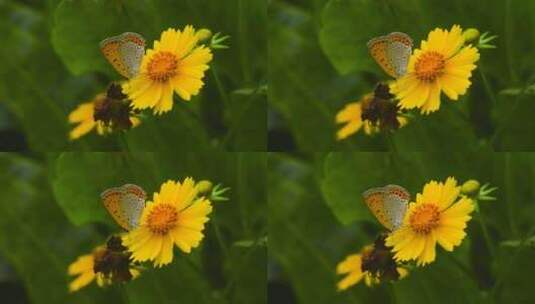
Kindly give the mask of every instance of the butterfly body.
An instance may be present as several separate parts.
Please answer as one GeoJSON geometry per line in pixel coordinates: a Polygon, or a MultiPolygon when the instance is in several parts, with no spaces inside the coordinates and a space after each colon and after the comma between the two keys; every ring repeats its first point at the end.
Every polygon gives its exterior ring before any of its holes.
{"type": "Polygon", "coordinates": [[[392,231],[398,229],[401,225],[406,212],[410,195],[403,187],[396,185],[387,185],[387,186],[368,189],[363,193],[363,197],[366,204],[380,223],[388,229],[392,231]]]}
{"type": "Polygon", "coordinates": [[[100,42],[100,47],[101,51],[105,57],[120,74],[128,78],[134,77],[138,72],[145,49],[145,39],[139,34],[131,32],[126,32],[116,36],[114,36],[107,38],[100,42]]]}
{"type": "Polygon", "coordinates": [[[369,41],[367,45],[371,55],[374,59],[388,75],[397,78],[405,75],[412,50],[413,43],[411,38],[406,34],[399,32],[394,32],[387,35],[374,38],[369,41]]]}
{"type": "Polygon", "coordinates": [[[125,184],[125,185],[108,189],[101,193],[101,198],[105,207],[117,223],[123,228],[127,230],[131,230],[137,227],[145,204],[146,192],[140,187],[133,184],[125,184]]]}

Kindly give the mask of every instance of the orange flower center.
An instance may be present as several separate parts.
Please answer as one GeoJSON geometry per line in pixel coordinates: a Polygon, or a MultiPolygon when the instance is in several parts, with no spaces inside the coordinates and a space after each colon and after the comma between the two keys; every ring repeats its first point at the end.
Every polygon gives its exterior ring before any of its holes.
{"type": "Polygon", "coordinates": [[[426,52],[419,56],[416,62],[414,67],[416,75],[419,80],[427,82],[431,82],[435,80],[444,73],[445,65],[446,61],[443,55],[437,52],[431,51],[430,52],[426,52]]]}
{"type": "Polygon", "coordinates": [[[162,203],[153,207],[148,216],[147,221],[149,230],[154,233],[163,235],[167,233],[176,226],[177,221],[178,217],[178,213],[175,207],[170,204],[162,203]]]}
{"type": "Polygon", "coordinates": [[[438,207],[434,204],[423,204],[416,207],[412,213],[409,218],[409,223],[411,228],[416,232],[422,234],[426,234],[438,226],[440,218],[440,212],[438,207]]]}
{"type": "Polygon", "coordinates": [[[178,61],[175,55],[170,52],[161,51],[155,54],[150,60],[147,67],[147,72],[150,78],[154,81],[160,82],[164,82],[168,80],[176,74],[176,70],[178,65],[178,61]]]}

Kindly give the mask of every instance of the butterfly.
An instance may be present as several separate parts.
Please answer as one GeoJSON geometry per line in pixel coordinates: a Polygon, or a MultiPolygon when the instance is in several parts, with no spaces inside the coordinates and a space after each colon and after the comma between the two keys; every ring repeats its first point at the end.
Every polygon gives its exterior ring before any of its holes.
{"type": "Polygon", "coordinates": [[[139,34],[131,32],[126,32],[119,35],[110,37],[105,39],[100,42],[100,49],[104,56],[121,75],[127,78],[131,78],[137,75],[145,49],[145,39],[139,34]]]}
{"type": "Polygon", "coordinates": [[[388,229],[392,231],[398,229],[401,225],[406,212],[410,196],[409,192],[402,187],[397,185],[387,185],[387,186],[368,189],[363,193],[363,197],[366,204],[380,223],[388,229]]]}
{"type": "Polygon", "coordinates": [[[110,188],[101,193],[101,198],[105,207],[117,223],[123,228],[127,230],[131,230],[137,227],[143,210],[145,206],[146,192],[140,187],[133,184],[126,184],[120,187],[110,188]]]}
{"type": "Polygon", "coordinates": [[[370,40],[367,44],[370,54],[386,73],[394,78],[398,78],[405,75],[412,50],[413,43],[411,37],[404,33],[398,32],[393,32],[388,35],[376,37],[370,40]]]}

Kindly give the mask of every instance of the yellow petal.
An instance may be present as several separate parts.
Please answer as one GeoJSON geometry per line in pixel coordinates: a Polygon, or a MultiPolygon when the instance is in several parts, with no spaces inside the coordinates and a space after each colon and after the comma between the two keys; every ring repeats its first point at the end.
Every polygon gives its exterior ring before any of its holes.
{"type": "Polygon", "coordinates": [[[343,261],[338,264],[336,270],[337,274],[341,274],[358,271],[361,271],[361,259],[362,255],[360,254],[354,254],[346,257],[343,261]]]}
{"type": "Polygon", "coordinates": [[[189,25],[184,28],[183,32],[177,30],[177,46],[175,50],[176,55],[180,58],[184,57],[186,54],[190,53],[192,49],[196,46],[198,42],[198,38],[196,34],[195,29],[189,25]]]}
{"type": "Polygon", "coordinates": [[[88,271],[79,276],[73,281],[69,284],[69,291],[72,292],[76,291],[87,285],[92,282],[95,277],[95,275],[93,271],[88,271]]]}
{"type": "Polygon", "coordinates": [[[69,114],[68,119],[70,123],[74,123],[86,121],[91,120],[93,120],[94,107],[94,103],[92,102],[88,102],[80,105],[73,111],[69,114]]]}
{"type": "Polygon", "coordinates": [[[177,209],[181,210],[185,208],[191,204],[193,199],[197,196],[198,190],[193,179],[188,177],[181,183],[175,198],[172,202],[176,205],[177,209]]]}
{"type": "Polygon", "coordinates": [[[431,231],[425,238],[425,246],[418,260],[418,264],[420,265],[424,265],[429,263],[435,260],[436,251],[435,253],[436,240],[433,232],[431,231]]]}
{"type": "Polygon", "coordinates": [[[161,98],[159,103],[155,105],[154,113],[158,115],[159,114],[170,111],[172,109],[173,105],[173,89],[170,84],[170,83],[163,84],[163,85],[161,98]]]}
{"type": "Polygon", "coordinates": [[[70,275],[74,275],[85,272],[89,271],[93,271],[94,263],[94,259],[92,254],[87,254],[89,255],[85,255],[78,257],[76,261],[69,265],[68,270],[68,274],[70,275]]]}
{"type": "Polygon", "coordinates": [[[132,104],[134,109],[145,109],[150,107],[154,107],[160,100],[162,87],[161,84],[152,82],[151,86],[147,89],[135,99],[133,100],[132,104]]]}
{"type": "Polygon", "coordinates": [[[96,124],[94,120],[92,119],[81,123],[77,126],[69,133],[69,137],[71,140],[75,140],[88,133],[94,128],[96,124]]]}
{"type": "Polygon", "coordinates": [[[438,110],[440,106],[440,97],[441,89],[438,82],[432,82],[434,83],[430,84],[430,88],[429,97],[423,106],[422,105],[421,111],[423,114],[427,114],[438,110]]]}
{"type": "Polygon", "coordinates": [[[191,252],[191,248],[197,247],[204,236],[200,231],[187,228],[183,227],[177,227],[170,232],[176,245],[183,251],[187,253],[191,252]]]}
{"type": "Polygon", "coordinates": [[[160,252],[158,256],[156,257],[154,265],[156,267],[160,267],[164,265],[168,264],[172,261],[173,257],[173,241],[170,235],[165,235],[167,236],[162,237],[162,244],[160,252]]]}
{"type": "Polygon", "coordinates": [[[338,281],[337,287],[339,291],[344,290],[356,284],[361,281],[363,277],[363,273],[361,272],[355,272],[350,274],[343,279],[339,282],[338,281]]]}

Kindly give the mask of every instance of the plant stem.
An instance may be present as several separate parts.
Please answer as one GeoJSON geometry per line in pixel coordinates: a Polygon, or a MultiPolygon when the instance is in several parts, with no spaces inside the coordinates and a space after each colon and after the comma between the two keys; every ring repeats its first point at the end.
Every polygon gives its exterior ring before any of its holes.
{"type": "Polygon", "coordinates": [[[230,110],[230,101],[229,97],[226,93],[223,86],[218,74],[215,64],[212,64],[211,68],[210,69],[216,83],[216,86],[218,90],[220,96],[223,101],[224,106],[226,110],[230,110]]]}
{"type": "Polygon", "coordinates": [[[485,74],[483,71],[481,63],[480,62],[480,67],[478,70],[483,82],[484,87],[486,92],[488,96],[491,100],[493,105],[495,105],[497,104],[497,100],[495,95],[491,88],[491,87],[485,74]]]}
{"type": "Polygon", "coordinates": [[[505,18],[504,23],[504,28],[506,43],[506,47],[507,63],[509,71],[510,76],[514,83],[517,79],[513,67],[513,36],[512,17],[511,4],[511,0],[505,0],[505,12],[504,14],[505,18]]]}
{"type": "Polygon", "coordinates": [[[517,95],[515,98],[512,108],[505,118],[503,119],[496,129],[496,130],[491,138],[489,142],[491,146],[494,145],[495,142],[499,135],[501,134],[508,124],[508,123],[513,116],[520,103],[521,98],[519,97],[522,95],[517,95]]]}
{"type": "Polygon", "coordinates": [[[487,228],[486,222],[481,212],[481,207],[480,210],[478,214],[478,221],[482,230],[485,241],[490,254],[493,260],[495,256],[495,252],[494,247],[487,228]]]}
{"type": "Polygon", "coordinates": [[[463,272],[474,281],[476,285],[478,285],[478,281],[473,272],[453,255],[454,254],[449,253],[445,255],[463,272]]]}
{"type": "Polygon", "coordinates": [[[242,74],[244,78],[245,82],[249,82],[251,79],[249,68],[250,67],[248,55],[247,51],[249,46],[248,42],[249,40],[247,36],[246,28],[245,19],[247,12],[245,12],[246,6],[246,1],[242,0],[238,0],[238,28],[240,48],[240,55],[242,70],[242,74]]]}
{"type": "Polygon", "coordinates": [[[220,231],[218,223],[216,217],[215,213],[212,217],[212,225],[214,229],[215,234],[220,247],[223,252],[225,259],[228,259],[229,257],[229,251],[224,240],[220,231]]]}
{"type": "Polygon", "coordinates": [[[515,207],[514,201],[511,194],[513,190],[512,183],[513,178],[511,168],[511,155],[508,151],[505,155],[504,168],[505,187],[506,199],[506,204],[508,208],[508,219],[510,227],[511,232],[514,237],[517,238],[519,234],[515,223],[515,207]]]}

